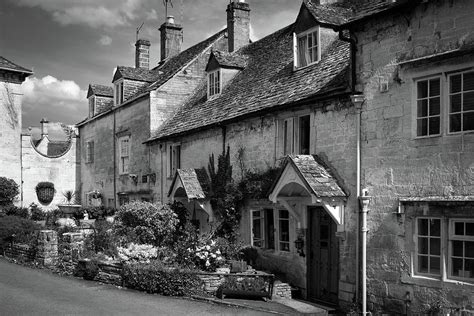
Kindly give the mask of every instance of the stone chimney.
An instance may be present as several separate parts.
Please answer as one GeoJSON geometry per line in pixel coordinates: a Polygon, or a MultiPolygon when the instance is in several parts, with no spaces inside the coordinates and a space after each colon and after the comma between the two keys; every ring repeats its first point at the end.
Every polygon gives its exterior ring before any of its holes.
{"type": "Polygon", "coordinates": [[[244,1],[246,0],[232,0],[232,2],[228,5],[227,10],[227,20],[228,40],[228,44],[229,52],[233,52],[246,45],[249,44],[250,34],[250,8],[249,4],[244,1]]]}
{"type": "Polygon", "coordinates": [[[181,25],[175,23],[173,16],[168,16],[166,22],[161,25],[160,29],[161,35],[161,61],[171,57],[180,53],[183,41],[183,30],[181,25]]]}
{"type": "Polygon", "coordinates": [[[135,67],[138,68],[149,69],[150,49],[150,45],[151,47],[150,41],[145,39],[138,39],[135,45],[136,46],[135,57],[135,67]]]}
{"type": "Polygon", "coordinates": [[[40,123],[41,123],[41,138],[47,137],[48,135],[48,126],[47,126],[49,122],[47,119],[48,118],[43,118],[40,123]]]}

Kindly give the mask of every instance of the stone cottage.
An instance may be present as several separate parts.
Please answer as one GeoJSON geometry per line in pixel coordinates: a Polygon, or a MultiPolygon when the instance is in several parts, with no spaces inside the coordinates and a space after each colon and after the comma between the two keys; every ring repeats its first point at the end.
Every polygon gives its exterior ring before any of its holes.
{"type": "Polygon", "coordinates": [[[21,108],[22,100],[21,85],[27,77],[33,74],[32,71],[18,65],[5,58],[0,56],[0,149],[0,176],[12,179],[20,186],[21,180],[21,139],[20,139],[22,124],[22,115],[21,108]]]}
{"type": "Polygon", "coordinates": [[[398,1],[304,1],[294,23],[254,43],[249,43],[250,5],[242,0],[231,2],[227,8],[227,29],[183,52],[167,41],[181,41],[182,28],[171,19],[161,26],[162,62],[149,71],[148,40],[137,41],[136,67],[117,67],[111,88],[92,85],[89,90],[90,117],[79,124],[81,139],[81,177],[82,195],[97,189],[104,194],[108,205],[118,205],[132,199],[184,202],[192,217],[204,232],[213,223],[215,216],[198,171],[208,166],[210,154],[218,155],[229,147],[236,180],[248,169],[258,174],[280,165],[281,170],[267,195],[247,199],[240,224],[241,240],[258,248],[260,266],[284,276],[306,299],[348,309],[353,302],[362,303],[362,312],[412,313],[433,311],[438,307],[449,309],[463,308],[472,304],[474,262],[473,199],[473,156],[471,88],[472,23],[469,14],[473,5],[468,0],[398,1]]]}

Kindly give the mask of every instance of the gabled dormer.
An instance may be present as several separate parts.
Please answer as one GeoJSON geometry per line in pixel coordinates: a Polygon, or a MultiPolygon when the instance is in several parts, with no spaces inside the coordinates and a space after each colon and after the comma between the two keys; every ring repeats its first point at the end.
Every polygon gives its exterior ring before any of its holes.
{"type": "Polygon", "coordinates": [[[138,68],[122,66],[118,66],[114,74],[113,81],[112,79],[114,94],[114,105],[117,106],[122,104],[137,94],[140,90],[142,88],[148,84],[152,83],[156,78],[152,71],[151,71],[146,68],[138,68]]]}
{"type": "Polygon", "coordinates": [[[229,81],[233,79],[238,72],[246,67],[247,60],[246,56],[236,53],[230,53],[218,51],[212,51],[206,68],[207,78],[207,94],[208,98],[212,98],[220,94],[229,81]]]}
{"type": "Polygon", "coordinates": [[[102,85],[94,84],[90,84],[88,90],[87,96],[89,103],[89,119],[109,109],[113,106],[113,102],[114,92],[112,87],[102,85]]]}
{"type": "Polygon", "coordinates": [[[349,15],[351,11],[344,3],[336,1],[318,1],[304,0],[294,26],[293,42],[294,60],[294,69],[300,69],[317,63],[323,58],[327,48],[338,38],[338,33],[332,29],[340,23],[339,19],[344,19],[344,15],[349,15]],[[333,11],[334,14],[327,14],[333,11]]]}

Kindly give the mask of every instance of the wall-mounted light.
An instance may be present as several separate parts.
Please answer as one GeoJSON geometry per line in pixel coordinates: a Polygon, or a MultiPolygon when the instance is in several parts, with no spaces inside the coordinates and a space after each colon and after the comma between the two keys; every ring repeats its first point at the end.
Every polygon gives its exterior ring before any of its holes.
{"type": "Polygon", "coordinates": [[[300,236],[296,239],[294,243],[295,243],[295,247],[297,250],[297,252],[300,256],[305,257],[304,248],[304,239],[300,236]]]}

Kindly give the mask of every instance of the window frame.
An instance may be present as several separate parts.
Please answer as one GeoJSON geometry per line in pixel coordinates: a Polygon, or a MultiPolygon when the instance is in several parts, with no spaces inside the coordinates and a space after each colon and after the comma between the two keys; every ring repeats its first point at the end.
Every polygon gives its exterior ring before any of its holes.
{"type": "Polygon", "coordinates": [[[290,221],[291,215],[289,211],[285,209],[278,209],[277,212],[278,225],[277,226],[277,246],[276,248],[281,252],[289,253],[292,251],[291,246],[291,228],[290,221]],[[282,235],[282,228],[281,223],[282,221],[287,222],[288,228],[288,240],[283,240],[281,239],[282,235]],[[287,244],[288,244],[288,250],[286,250],[282,249],[282,243],[287,244]],[[282,212],[286,212],[288,216],[283,218],[282,216],[282,212]]]}
{"type": "Polygon", "coordinates": [[[96,98],[93,94],[93,96],[89,97],[89,116],[90,118],[94,117],[97,113],[96,112],[96,98]]]}
{"type": "Polygon", "coordinates": [[[265,214],[265,209],[261,208],[262,209],[252,209],[250,210],[251,214],[251,245],[255,247],[263,249],[264,248],[266,248],[266,241],[265,239],[266,235],[265,214]],[[260,238],[256,238],[254,230],[255,226],[255,221],[258,220],[260,221],[259,227],[260,225],[260,234],[261,234],[260,238]],[[255,218],[255,212],[259,212],[259,216],[255,218]],[[259,244],[261,245],[256,245],[256,240],[261,243],[259,244]]]}
{"type": "MultiPolygon", "coordinates": [[[[472,113],[474,116],[474,110],[464,111],[463,107],[464,95],[466,93],[463,86],[464,80],[464,73],[474,73],[474,68],[469,69],[463,69],[456,71],[446,73],[446,84],[445,88],[446,94],[446,104],[447,135],[455,135],[465,133],[473,133],[474,129],[470,130],[464,130],[464,122],[463,118],[465,112],[472,113]],[[451,132],[451,95],[455,94],[461,94],[461,107],[460,111],[453,113],[456,114],[461,114],[461,130],[457,131],[451,132]],[[456,93],[451,93],[451,77],[456,76],[461,74],[461,90],[456,93]]],[[[467,92],[474,93],[474,90],[467,90],[467,92]]]]}
{"type": "Polygon", "coordinates": [[[414,99],[415,127],[414,126],[415,133],[415,137],[419,139],[428,138],[439,137],[443,135],[444,126],[443,121],[444,121],[445,103],[445,80],[443,80],[443,76],[440,74],[427,77],[419,78],[414,81],[414,99]],[[439,79],[439,86],[440,92],[439,96],[440,102],[440,109],[438,115],[429,115],[429,108],[430,110],[429,101],[430,98],[429,93],[429,82],[434,79],[439,79]],[[429,134],[429,119],[435,117],[439,117],[439,134],[429,134]],[[428,94],[426,98],[418,98],[418,83],[425,81],[428,83],[428,94]],[[418,117],[418,101],[422,100],[424,99],[428,100],[427,111],[427,115],[422,117],[418,117]],[[427,135],[418,135],[418,121],[421,119],[428,119],[427,135]]]}
{"type": "MultiPolygon", "coordinates": [[[[415,233],[414,238],[415,236],[414,262],[413,273],[415,276],[419,276],[440,279],[443,275],[443,260],[444,256],[443,251],[443,244],[444,240],[443,235],[443,219],[440,217],[421,216],[415,218],[415,233]],[[430,220],[440,220],[440,234],[439,238],[440,244],[440,251],[439,258],[440,270],[439,274],[428,273],[418,272],[418,262],[420,254],[424,255],[419,252],[419,239],[420,237],[418,229],[418,221],[423,219],[430,220]]],[[[430,239],[438,236],[425,235],[421,235],[421,238],[426,238],[430,239]]],[[[434,257],[435,256],[430,254],[430,250],[429,248],[427,256],[429,261],[430,257],[434,257]]],[[[428,243],[428,247],[430,247],[430,243],[428,243]]]]}
{"type": "Polygon", "coordinates": [[[168,161],[168,178],[173,178],[176,173],[177,170],[181,168],[181,154],[182,152],[181,143],[174,143],[168,145],[168,155],[167,153],[168,161]],[[180,154],[176,155],[176,149],[179,148],[179,153],[180,154]],[[178,156],[178,158],[175,157],[178,156]]]}
{"type": "Polygon", "coordinates": [[[306,155],[311,154],[313,147],[313,137],[314,132],[313,123],[314,118],[312,113],[305,112],[294,116],[282,118],[279,122],[280,126],[278,129],[280,134],[279,137],[279,143],[280,149],[278,152],[284,157],[288,155],[302,155],[301,150],[301,144],[302,136],[301,122],[302,118],[307,117],[309,118],[308,126],[309,128],[308,133],[309,151],[306,155]],[[291,131],[286,130],[289,128],[291,131]],[[289,146],[287,151],[287,145],[289,146]]]}
{"type": "Polygon", "coordinates": [[[130,135],[126,135],[118,138],[118,145],[119,171],[119,175],[124,175],[129,174],[130,170],[131,148],[131,137],[130,135]],[[123,155],[123,143],[126,139],[128,144],[127,155],[123,155]],[[124,159],[127,158],[126,160],[124,159]]]}
{"type": "MultiPolygon", "coordinates": [[[[321,29],[319,25],[311,28],[305,31],[298,33],[293,33],[294,57],[294,70],[303,69],[314,64],[318,63],[321,59],[321,29]],[[305,65],[301,65],[300,55],[299,40],[304,37],[308,38],[309,34],[316,34],[317,39],[316,40],[317,45],[316,50],[316,59],[312,61],[305,65]]],[[[309,46],[305,46],[305,50],[309,50],[309,46]]],[[[314,45],[311,47],[314,48],[314,45]]]]}
{"type": "MultiPolygon", "coordinates": [[[[463,241],[474,242],[474,236],[462,235],[455,235],[455,223],[457,222],[470,223],[474,223],[474,218],[449,218],[448,229],[448,240],[447,263],[447,267],[446,278],[450,280],[455,280],[464,282],[469,283],[474,283],[474,274],[469,278],[457,276],[454,276],[452,272],[453,272],[452,258],[453,256],[453,241],[463,241]]],[[[463,255],[463,260],[465,260],[467,256],[463,255]]],[[[473,258],[469,258],[472,260],[473,258]]]]}
{"type": "Polygon", "coordinates": [[[124,101],[124,80],[122,79],[118,80],[114,83],[114,100],[115,106],[121,105],[124,101]]]}
{"type": "Polygon", "coordinates": [[[220,68],[207,72],[207,94],[209,99],[216,97],[216,96],[221,94],[222,88],[222,73],[220,68]],[[217,75],[217,80],[218,82],[216,82],[216,73],[217,75]],[[216,88],[216,83],[217,83],[217,87],[216,88]]]}
{"type": "Polygon", "coordinates": [[[93,163],[94,161],[95,150],[94,145],[94,140],[90,140],[86,141],[86,153],[85,162],[86,164],[93,163]]]}

